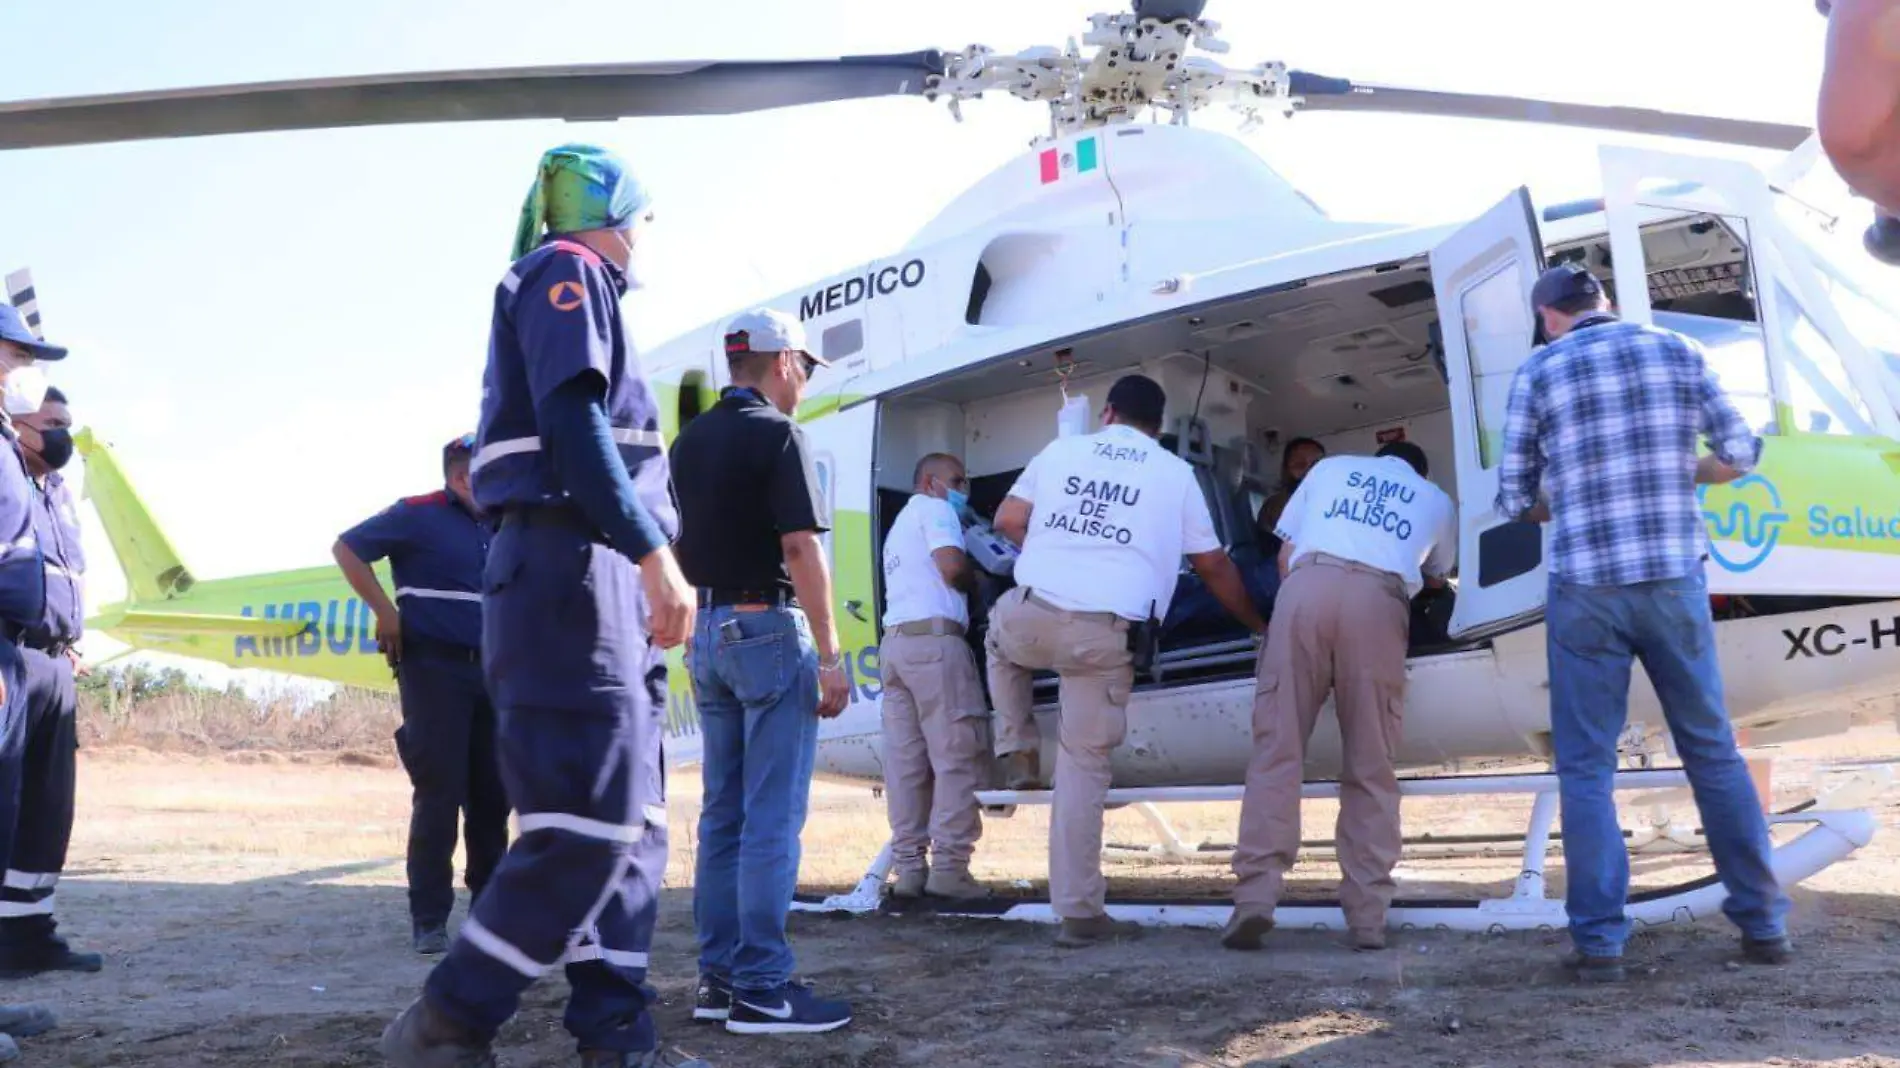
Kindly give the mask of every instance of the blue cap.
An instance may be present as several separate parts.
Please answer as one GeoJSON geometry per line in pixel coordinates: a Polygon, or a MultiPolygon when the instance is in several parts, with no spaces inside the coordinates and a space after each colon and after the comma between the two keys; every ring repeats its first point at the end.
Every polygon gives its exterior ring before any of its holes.
{"type": "Polygon", "coordinates": [[[9,303],[0,302],[0,340],[16,344],[26,349],[39,361],[54,361],[66,358],[67,348],[47,344],[37,338],[27,326],[18,309],[9,303]]]}
{"type": "Polygon", "coordinates": [[[1603,286],[1588,269],[1574,262],[1568,262],[1548,269],[1541,274],[1534,284],[1531,299],[1533,310],[1553,306],[1575,298],[1604,296],[1603,286]]]}

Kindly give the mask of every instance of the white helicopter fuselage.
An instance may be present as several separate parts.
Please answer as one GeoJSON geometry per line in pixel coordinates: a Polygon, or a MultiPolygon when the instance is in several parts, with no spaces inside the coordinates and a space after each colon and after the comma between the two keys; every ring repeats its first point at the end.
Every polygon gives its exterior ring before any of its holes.
{"type": "MultiPolygon", "coordinates": [[[[1779,745],[1843,732],[1886,715],[1890,702],[1871,703],[1872,713],[1856,713],[1860,699],[1891,696],[1900,686],[1900,603],[1883,603],[1788,616],[1724,622],[1715,628],[1728,707],[1743,746],[1779,745]],[[1863,642],[1833,656],[1790,657],[1795,635],[1833,626],[1863,642]]],[[[1474,769],[1551,757],[1545,630],[1540,623],[1499,638],[1489,648],[1413,658],[1409,663],[1397,764],[1403,770],[1474,769]]],[[[1246,679],[1135,693],[1129,703],[1127,740],[1111,755],[1113,781],[1116,787],[1196,786],[1240,783],[1252,755],[1254,682],[1246,679]]],[[[877,702],[861,700],[819,730],[819,773],[831,779],[882,783],[881,729],[877,702]]],[[[1655,693],[1639,668],[1630,694],[1631,751],[1653,752],[1665,744],[1666,726],[1655,693]]],[[[1306,778],[1313,780],[1338,779],[1342,759],[1339,729],[1329,700],[1307,749],[1306,778]]],[[[1056,738],[1055,708],[1046,704],[1037,710],[1044,738],[1056,738]]]]}
{"type": "MultiPolygon", "coordinates": [[[[1460,504],[1460,578],[1448,632],[1416,648],[1409,662],[1399,763],[1414,769],[1548,758],[1550,727],[1542,606],[1548,536],[1492,513],[1502,397],[1530,345],[1527,288],[1549,254],[1583,259],[1614,284],[1609,264],[1645,263],[1649,284],[1618,295],[1625,316],[1701,331],[1712,351],[1743,355],[1720,370],[1729,389],[1745,392],[1749,359],[1761,363],[1764,460],[1754,479],[1710,491],[1710,592],[1727,600],[1716,630],[1727,703],[1746,745],[1772,743],[1847,730],[1851,697],[1900,688],[1900,478],[1879,458],[1900,454],[1894,378],[1860,321],[1849,327],[1833,303],[1842,286],[1777,217],[1763,178],[1741,165],[1606,148],[1606,162],[1644,176],[1692,180],[1692,189],[1606,189],[1606,207],[1540,227],[1522,190],[1473,223],[1420,228],[1333,221],[1236,139],[1187,127],[1119,125],[1063,137],[1001,167],[953,203],[898,253],[765,302],[798,317],[833,369],[818,372],[800,412],[831,507],[837,618],[854,687],[847,711],[820,726],[819,774],[876,783],[883,778],[877,649],[881,538],[923,453],[950,450],[999,489],[1055,434],[1061,387],[1099,398],[1113,376],[1139,369],[1168,388],[1174,446],[1203,466],[1228,546],[1251,542],[1249,505],[1272,485],[1270,445],[1296,434],[1321,438],[1332,452],[1366,452],[1399,435],[1427,450],[1434,480],[1460,504]],[[1796,319],[1831,346],[1842,366],[1821,403],[1801,392],[1796,319]],[[1782,293],[1743,318],[1650,307],[1655,294],[1720,302],[1733,294],[1782,293]],[[1814,433],[1816,402],[1856,425],[1814,433]],[[1890,535],[1861,518],[1892,517],[1890,535]]],[[[1252,752],[1254,644],[1232,634],[1165,652],[1160,677],[1139,678],[1113,768],[1116,787],[1239,783],[1252,752]]],[[[726,384],[720,323],[709,323],[644,357],[674,434],[726,384]]],[[[668,759],[689,764],[698,756],[698,712],[675,658],[668,759]]],[[[1640,668],[1631,687],[1631,743],[1654,752],[1664,719],[1640,668]]],[[[1341,745],[1329,706],[1308,750],[1308,778],[1337,777],[1341,745]]],[[[1038,689],[1044,738],[1057,737],[1053,685],[1038,689]]]]}

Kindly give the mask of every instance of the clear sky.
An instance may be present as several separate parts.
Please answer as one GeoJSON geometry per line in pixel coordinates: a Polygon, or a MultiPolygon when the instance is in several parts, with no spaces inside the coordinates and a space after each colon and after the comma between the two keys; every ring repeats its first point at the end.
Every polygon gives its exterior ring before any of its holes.
{"type": "MultiPolygon", "coordinates": [[[[337,532],[398,496],[435,487],[440,444],[476,421],[489,304],[538,153],[561,140],[595,140],[623,151],[656,194],[648,288],[626,299],[638,341],[648,347],[733,308],[895,249],[959,191],[1024,149],[1048,125],[1042,107],[995,94],[964,106],[965,123],[918,99],[854,102],[737,116],[576,125],[528,122],[304,132],[0,153],[0,271],[31,265],[49,338],[74,349],[53,379],[72,394],[76,416],[118,447],[129,473],[197,574],[216,577],[324,563],[337,532]]],[[[1092,11],[1121,9],[1113,0],[962,0],[944,4],[871,0],[708,0],[671,7],[644,0],[327,0],[320,4],[94,0],[64,4],[0,3],[0,100],[325,75],[579,62],[804,57],[988,45],[1003,53],[1080,38],[1092,11]]],[[[1811,123],[1825,26],[1808,0],[1600,0],[1583,6],[1500,0],[1339,0],[1326,4],[1216,0],[1208,8],[1233,50],[1217,59],[1237,68],[1264,61],[1371,82],[1632,105],[1811,123]]],[[[1525,182],[1542,203],[1597,194],[1595,133],[1477,122],[1317,114],[1267,122],[1246,141],[1336,217],[1425,222],[1469,216],[1525,182]]],[[[91,608],[118,598],[124,586],[97,526],[88,532],[91,608]]],[[[1232,129],[1230,116],[1203,113],[1200,124],[1232,129]]]]}

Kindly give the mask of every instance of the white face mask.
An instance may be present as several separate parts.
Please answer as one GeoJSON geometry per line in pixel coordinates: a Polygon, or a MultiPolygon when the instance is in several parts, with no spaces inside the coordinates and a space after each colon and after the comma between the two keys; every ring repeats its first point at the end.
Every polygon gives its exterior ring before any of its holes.
{"type": "Polygon", "coordinates": [[[31,414],[39,410],[49,387],[49,383],[43,371],[35,365],[13,367],[5,372],[4,382],[0,384],[0,402],[7,414],[15,416],[31,414]]]}
{"type": "Polygon", "coordinates": [[[645,288],[645,276],[647,272],[645,248],[649,242],[643,240],[630,242],[628,263],[624,273],[629,292],[645,288]]]}

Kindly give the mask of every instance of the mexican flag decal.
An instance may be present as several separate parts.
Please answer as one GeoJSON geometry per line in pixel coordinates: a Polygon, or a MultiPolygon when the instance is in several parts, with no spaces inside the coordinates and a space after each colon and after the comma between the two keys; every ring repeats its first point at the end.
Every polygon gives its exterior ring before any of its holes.
{"type": "Polygon", "coordinates": [[[1091,136],[1076,142],[1068,152],[1056,147],[1040,153],[1040,178],[1043,185],[1054,183],[1066,176],[1090,172],[1096,169],[1098,158],[1096,137],[1091,136]]]}

